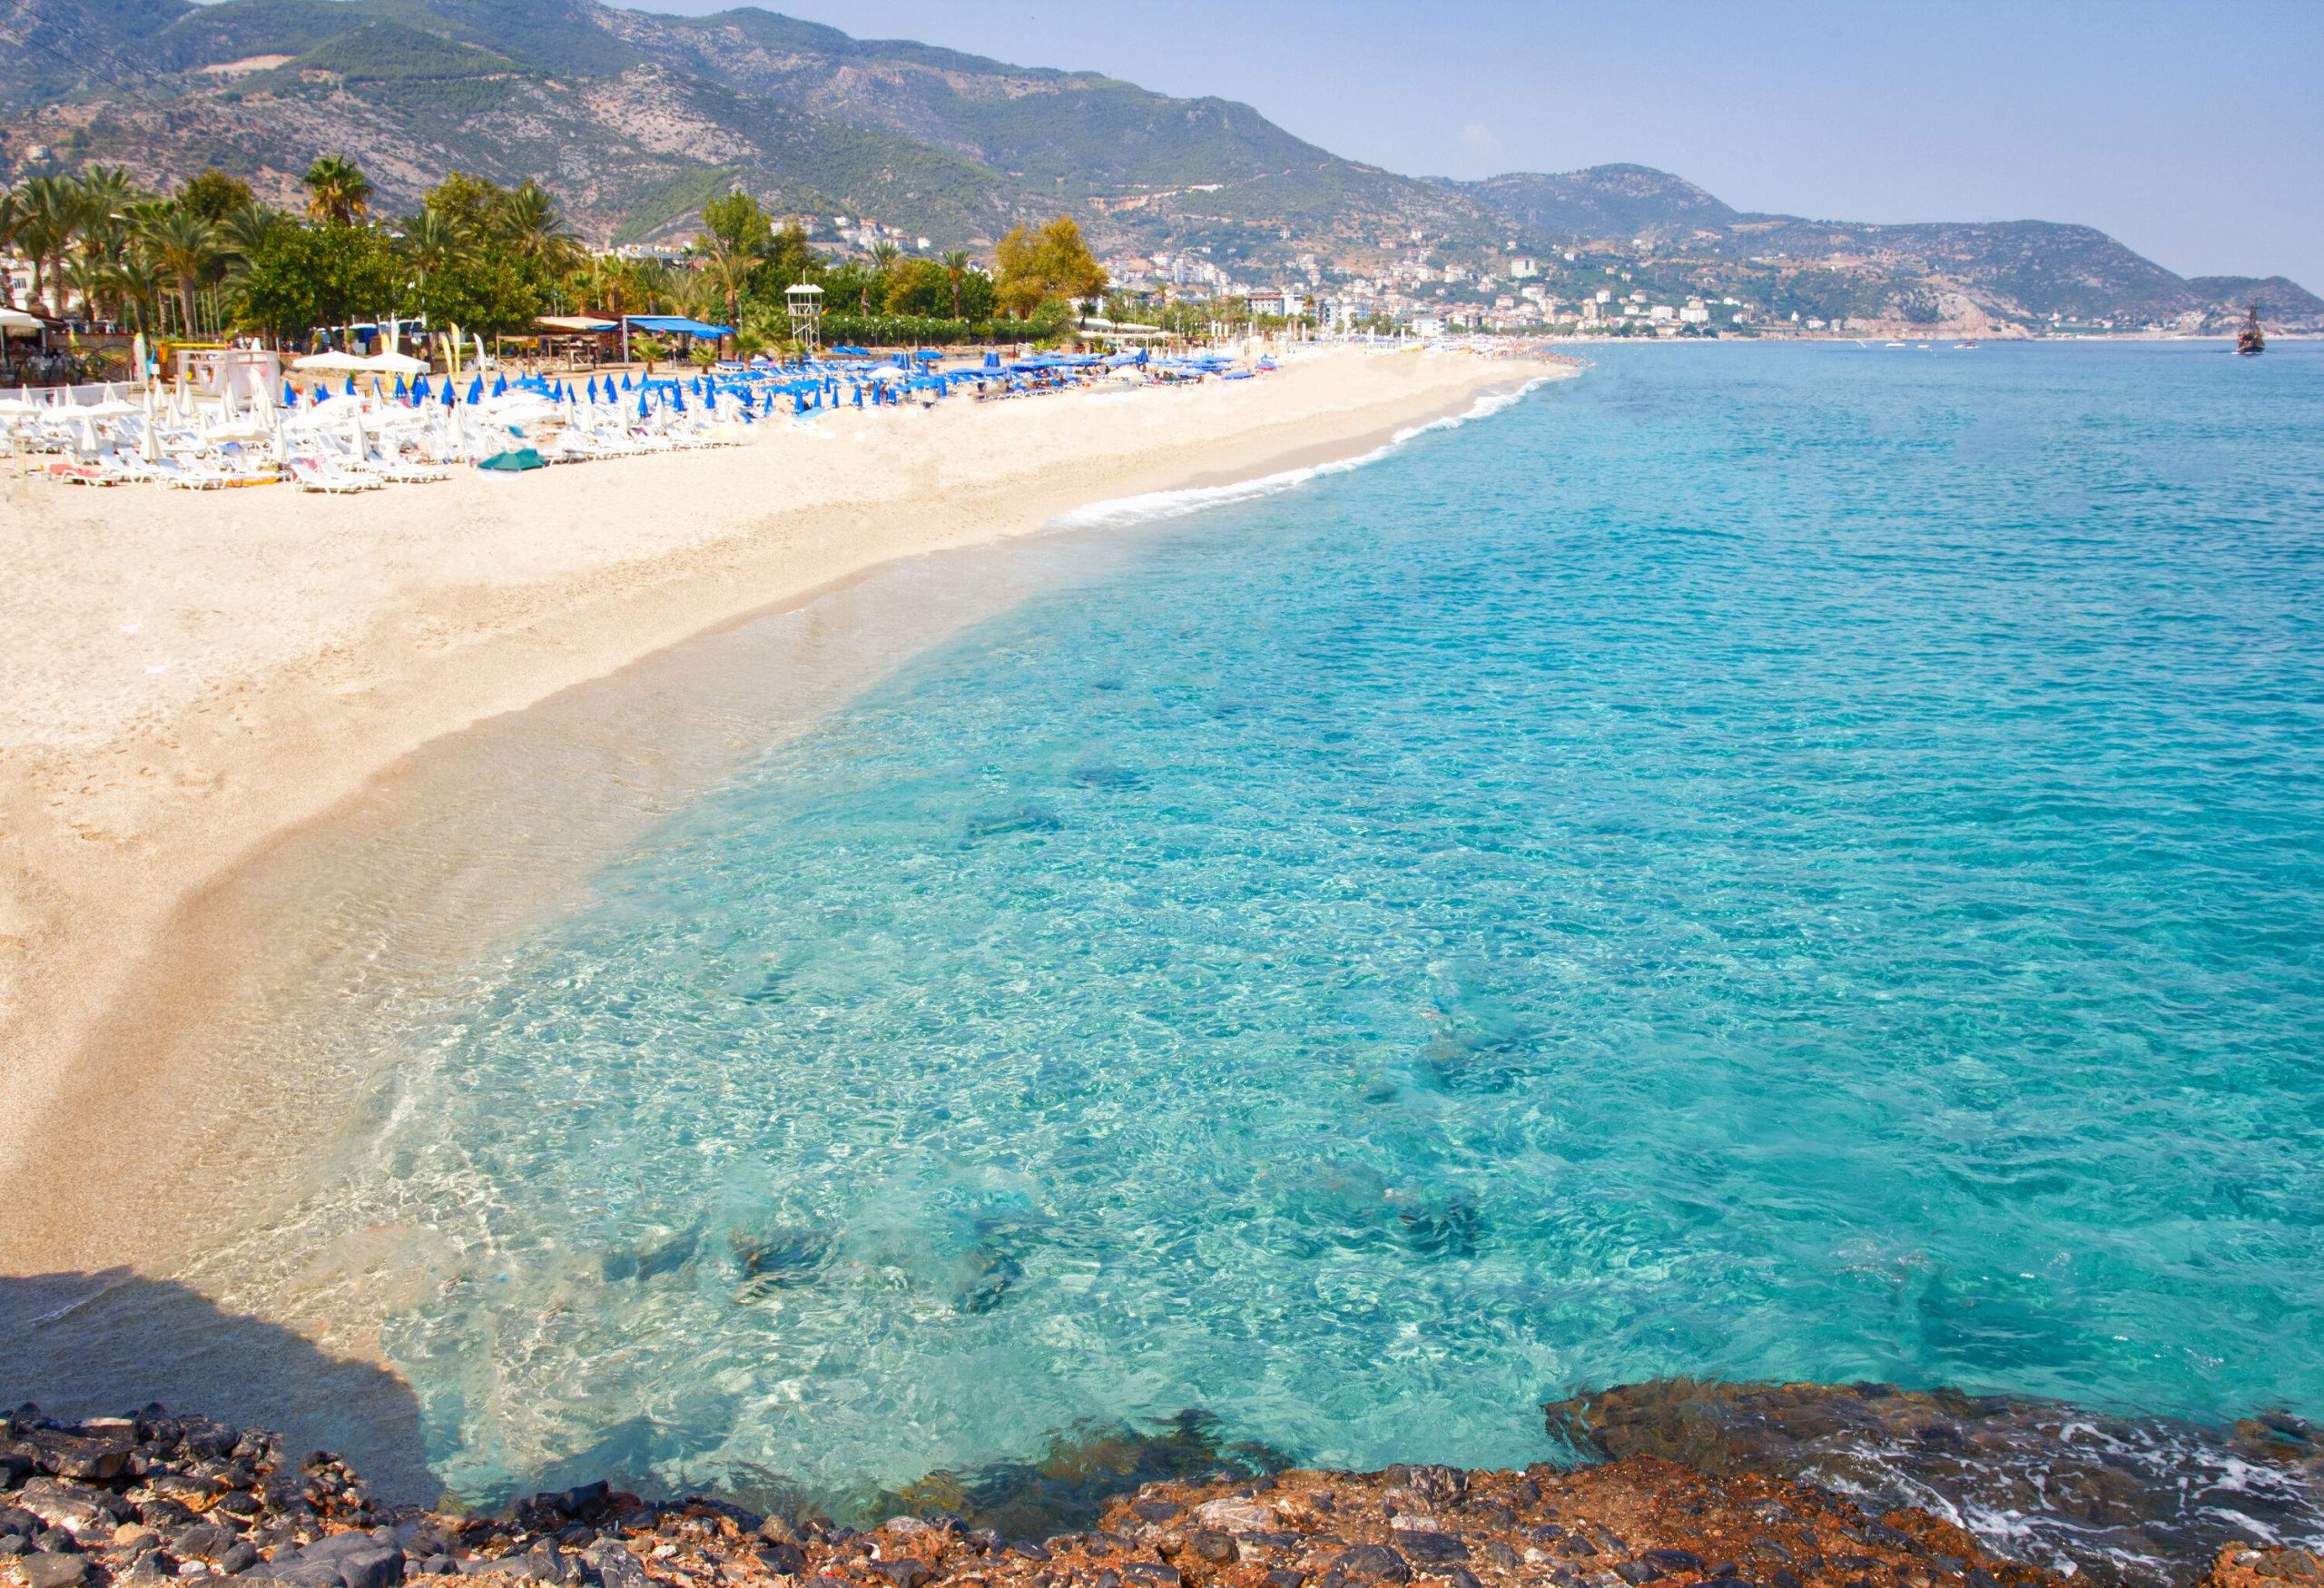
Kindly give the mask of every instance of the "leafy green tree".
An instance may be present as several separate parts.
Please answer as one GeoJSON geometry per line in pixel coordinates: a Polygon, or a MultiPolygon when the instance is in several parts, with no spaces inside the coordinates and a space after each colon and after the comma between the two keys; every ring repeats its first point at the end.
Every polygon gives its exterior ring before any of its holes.
{"type": "Polygon", "coordinates": [[[330,222],[318,225],[280,224],[268,229],[251,256],[240,288],[243,320],[279,338],[301,337],[315,328],[343,323],[389,306],[403,277],[382,233],[369,227],[330,222]]]}
{"type": "Polygon", "coordinates": [[[914,258],[894,265],[887,271],[883,306],[886,312],[892,315],[941,316],[952,298],[952,287],[941,265],[932,261],[914,258]]]}
{"type": "Polygon", "coordinates": [[[181,208],[214,226],[222,222],[228,215],[254,202],[252,191],[247,182],[210,168],[185,181],[174,200],[181,208]]]}
{"type": "Polygon", "coordinates": [[[470,242],[481,242],[497,231],[508,192],[493,182],[454,168],[422,197],[422,212],[438,214],[447,225],[470,242]]]}
{"type": "Polygon", "coordinates": [[[755,260],[766,258],[773,237],[772,222],[755,197],[738,189],[707,202],[703,208],[704,234],[726,252],[743,254],[755,260]]]}
{"type": "Polygon", "coordinates": [[[768,250],[768,275],[773,296],[779,301],[785,289],[803,282],[823,285],[824,261],[812,250],[804,229],[793,219],[774,233],[768,250]]]}
{"type": "Polygon", "coordinates": [[[1001,306],[1015,316],[1029,318],[1044,304],[1060,304],[1102,293],[1108,280],[1085,242],[1077,222],[1068,216],[1059,216],[1037,232],[1021,224],[1002,238],[996,253],[999,265],[998,299],[1001,306]]]}
{"type": "Polygon", "coordinates": [[[366,216],[373,192],[372,184],[354,163],[340,155],[325,155],[312,163],[303,180],[310,192],[309,212],[312,220],[347,227],[366,216]]]}

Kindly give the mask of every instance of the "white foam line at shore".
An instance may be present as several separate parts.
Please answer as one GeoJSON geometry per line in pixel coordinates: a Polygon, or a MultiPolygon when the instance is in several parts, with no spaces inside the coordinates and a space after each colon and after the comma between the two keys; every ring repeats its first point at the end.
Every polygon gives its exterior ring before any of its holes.
{"type": "Polygon", "coordinates": [[[1383,459],[1406,442],[1432,431],[1449,430],[1507,409],[1541,386],[1560,377],[1541,375],[1512,390],[1482,395],[1466,411],[1395,431],[1387,443],[1352,458],[1282,471],[1229,484],[1148,493],[1099,501],[1061,513],[1050,522],[1059,528],[1104,528],[1182,516],[1212,508],[1276,494],[1320,477],[1349,471],[1383,459]]]}

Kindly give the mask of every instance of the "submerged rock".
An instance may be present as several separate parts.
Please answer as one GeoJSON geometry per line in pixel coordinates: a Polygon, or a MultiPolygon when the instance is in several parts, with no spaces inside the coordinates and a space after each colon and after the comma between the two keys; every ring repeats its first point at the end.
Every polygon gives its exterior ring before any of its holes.
{"type": "Polygon", "coordinates": [[[2164,1418],[2116,1418],[2053,1401],[1901,1390],[1888,1385],[1751,1384],[1665,1379],[1571,1398],[1545,1407],[1551,1435],[1578,1450],[1618,1460],[1652,1455],[1716,1475],[1760,1473],[1847,1495],[1873,1511],[1910,1505],[1993,1539],[2006,1537],[2011,1553],[2104,1584],[2139,1588],[2194,1582],[2223,1546],[2324,1540],[2324,1455],[2305,1422],[2276,1413],[2221,1431],[2164,1418]]]}

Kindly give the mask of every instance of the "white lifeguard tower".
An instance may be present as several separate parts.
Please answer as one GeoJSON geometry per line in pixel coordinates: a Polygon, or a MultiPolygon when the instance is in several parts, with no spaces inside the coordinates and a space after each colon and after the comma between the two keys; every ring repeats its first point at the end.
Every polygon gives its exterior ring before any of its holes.
{"type": "Polygon", "coordinates": [[[823,290],[818,286],[803,281],[785,289],[785,295],[792,337],[812,352],[820,350],[820,321],[822,311],[823,290]]]}

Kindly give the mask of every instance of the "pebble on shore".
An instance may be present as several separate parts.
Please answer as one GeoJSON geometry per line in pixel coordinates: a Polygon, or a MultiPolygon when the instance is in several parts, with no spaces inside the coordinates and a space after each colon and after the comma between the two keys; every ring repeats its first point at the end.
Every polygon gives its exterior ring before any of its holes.
{"type": "MultiPolygon", "coordinates": [[[[1868,1517],[1836,1496],[1767,1475],[1716,1475],[1648,1455],[1584,1468],[1476,1472],[1422,1465],[1367,1474],[1291,1470],[1251,1480],[1153,1483],[1108,1503],[1096,1528],[1039,1541],[1005,1539],[952,1518],[895,1517],[865,1533],[812,1518],[763,1517],[713,1498],[650,1502],[600,1484],[534,1497],[497,1517],[376,1505],[346,1465],[326,1452],[290,1457],[271,1435],[149,1407],[133,1416],[61,1424],[27,1406],[0,1418],[0,1578],[33,1588],[85,1588],[224,1576],[317,1588],[392,1588],[419,1575],[487,1577],[491,1588],[549,1583],[602,1588],[2061,1588],[2066,1578],[1994,1556],[1961,1529],[1914,1510],[1868,1517]]],[[[2203,1588],[2324,1588],[2324,1565],[2299,1550],[2222,1550],[2203,1588]]]]}

